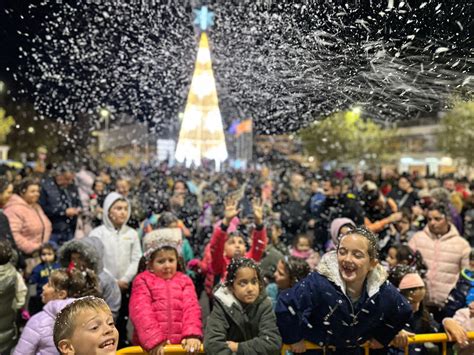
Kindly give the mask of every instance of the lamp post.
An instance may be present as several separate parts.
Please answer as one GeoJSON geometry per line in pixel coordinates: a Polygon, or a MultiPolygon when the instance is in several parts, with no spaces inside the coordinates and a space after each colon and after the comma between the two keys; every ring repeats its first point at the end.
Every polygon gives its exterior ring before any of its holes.
{"type": "Polygon", "coordinates": [[[99,110],[99,114],[101,118],[101,119],[105,121],[105,129],[108,134],[109,128],[110,111],[106,108],[102,108],[99,110]]]}

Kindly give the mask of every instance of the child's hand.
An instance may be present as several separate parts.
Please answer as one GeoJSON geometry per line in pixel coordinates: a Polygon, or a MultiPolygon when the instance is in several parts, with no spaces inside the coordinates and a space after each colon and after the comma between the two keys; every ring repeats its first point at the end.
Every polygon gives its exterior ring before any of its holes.
{"type": "Polygon", "coordinates": [[[226,198],[226,199],[224,203],[225,210],[224,217],[223,221],[224,225],[228,226],[233,218],[237,216],[240,212],[238,208],[238,201],[231,197],[226,198]]]}
{"type": "Polygon", "coordinates": [[[299,342],[292,344],[290,344],[290,351],[294,353],[302,353],[306,352],[306,346],[304,340],[300,340],[299,342]]]}
{"type": "Polygon", "coordinates": [[[118,280],[117,283],[120,289],[123,291],[127,290],[129,286],[128,282],[122,280],[118,280]]]}
{"type": "Polygon", "coordinates": [[[164,348],[167,343],[165,342],[163,342],[152,349],[147,353],[150,355],[165,355],[165,350],[164,348]]]}
{"type": "Polygon", "coordinates": [[[401,330],[395,337],[391,342],[391,345],[398,348],[405,348],[407,345],[408,347],[408,341],[409,337],[411,337],[415,336],[415,334],[404,330],[401,330]]]}
{"type": "Polygon", "coordinates": [[[198,272],[200,272],[200,266],[201,262],[200,260],[195,258],[195,259],[190,260],[187,264],[187,269],[192,270],[198,272]]]}
{"type": "Polygon", "coordinates": [[[260,225],[263,224],[263,204],[261,199],[259,198],[255,198],[252,202],[252,206],[254,214],[254,220],[256,225],[260,225]]]}
{"type": "Polygon", "coordinates": [[[187,339],[183,339],[181,343],[183,347],[187,353],[197,353],[200,349],[201,343],[200,339],[196,338],[185,338],[187,339]]]}
{"type": "Polygon", "coordinates": [[[373,338],[369,341],[370,345],[370,349],[383,349],[384,347],[380,342],[373,338]]]}
{"type": "Polygon", "coordinates": [[[466,330],[455,320],[451,318],[447,318],[443,320],[443,325],[449,341],[454,341],[458,343],[460,345],[466,345],[468,342],[468,336],[466,330]]]}
{"type": "Polygon", "coordinates": [[[238,350],[238,345],[240,345],[236,342],[231,341],[227,341],[228,346],[232,352],[236,353],[238,350]]]}

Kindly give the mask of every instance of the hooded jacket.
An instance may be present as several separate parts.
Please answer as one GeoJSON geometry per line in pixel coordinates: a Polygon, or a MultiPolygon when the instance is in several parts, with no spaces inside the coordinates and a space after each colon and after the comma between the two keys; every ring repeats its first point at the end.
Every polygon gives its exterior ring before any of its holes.
{"type": "Polygon", "coordinates": [[[340,275],[336,251],[325,253],[318,266],[317,272],[312,273],[292,288],[280,293],[276,309],[277,323],[284,343],[292,344],[304,339],[323,346],[335,346],[337,355],[359,354],[360,345],[373,338],[386,347],[394,337],[404,326],[410,318],[412,311],[408,302],[393,285],[386,281],[387,274],[381,265],[377,265],[366,277],[365,288],[359,300],[354,305],[347,295],[345,284],[340,275]]]}
{"type": "Polygon", "coordinates": [[[469,257],[471,249],[469,243],[463,238],[459,234],[455,226],[451,224],[449,230],[445,235],[439,237],[431,233],[428,226],[414,235],[408,244],[412,250],[420,252],[428,269],[425,280],[427,289],[427,305],[444,306],[450,292],[455,286],[461,270],[469,265],[469,257]]]}
{"type": "Polygon", "coordinates": [[[167,340],[172,344],[179,344],[184,338],[191,337],[202,338],[201,310],[192,280],[185,274],[178,272],[170,279],[166,280],[147,270],[137,275],[133,283],[129,307],[130,318],[135,328],[135,333],[134,337],[143,348],[148,351],[167,340]]]}
{"type": "Polygon", "coordinates": [[[35,206],[30,206],[23,198],[18,195],[14,194],[7,203],[4,208],[4,213],[8,219],[15,243],[20,250],[28,255],[39,249],[41,245],[49,240],[52,230],[52,226],[50,221],[39,204],[35,204],[35,206]]]}
{"type": "Polygon", "coordinates": [[[67,268],[71,261],[71,254],[76,253],[80,254],[82,259],[85,261],[89,268],[95,271],[99,279],[101,293],[103,298],[109,306],[115,319],[117,318],[121,303],[121,294],[119,286],[114,278],[107,269],[104,268],[102,257],[104,254],[104,247],[102,242],[96,237],[90,237],[82,239],[70,241],[64,244],[58,251],[58,260],[62,267],[67,268]]]}
{"type": "Polygon", "coordinates": [[[127,226],[126,224],[130,216],[131,206],[128,202],[128,217],[124,224],[117,230],[109,218],[109,211],[111,207],[118,199],[122,199],[127,200],[123,196],[115,192],[108,194],[104,202],[103,211],[103,224],[91,231],[89,237],[96,237],[101,240],[104,246],[103,262],[105,267],[116,280],[122,280],[127,282],[131,282],[137,271],[139,261],[142,254],[140,243],[137,232],[133,229],[127,226]]]}
{"type": "Polygon", "coordinates": [[[52,300],[45,305],[42,311],[36,314],[29,320],[24,328],[17,346],[14,351],[13,355],[52,355],[59,354],[54,344],[53,337],[53,330],[56,317],[59,312],[70,303],[75,300],[72,298],[61,300],[52,300]]]}
{"type": "Polygon", "coordinates": [[[9,263],[0,266],[0,304],[2,305],[0,308],[0,353],[6,351],[12,344],[13,340],[17,334],[15,322],[16,318],[16,310],[14,306],[14,302],[17,290],[16,283],[17,285],[17,272],[13,265],[9,263]]]}
{"type": "Polygon", "coordinates": [[[279,354],[281,346],[281,338],[276,323],[276,318],[272,308],[271,300],[267,296],[263,289],[255,302],[251,304],[244,306],[239,302],[227,287],[220,285],[216,290],[214,294],[215,301],[213,310],[208,319],[204,339],[204,346],[206,353],[210,354],[229,355],[233,354],[227,344],[227,341],[233,341],[239,343],[237,354],[248,355],[266,355],[279,354]]]}

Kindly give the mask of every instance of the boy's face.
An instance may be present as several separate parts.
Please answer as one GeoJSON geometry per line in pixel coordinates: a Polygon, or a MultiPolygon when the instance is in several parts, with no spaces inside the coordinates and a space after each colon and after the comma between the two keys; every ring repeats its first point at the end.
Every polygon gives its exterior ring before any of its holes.
{"type": "Polygon", "coordinates": [[[112,206],[109,211],[109,217],[114,226],[118,227],[124,225],[127,220],[128,216],[128,203],[125,201],[116,201],[112,206]]]}
{"type": "Polygon", "coordinates": [[[90,309],[86,309],[78,314],[75,320],[75,327],[72,338],[59,341],[59,346],[62,354],[75,355],[92,355],[115,354],[117,349],[119,335],[114,323],[113,318],[111,313],[104,310],[90,309]]]}
{"type": "Polygon", "coordinates": [[[232,258],[240,256],[244,256],[246,249],[245,243],[242,237],[238,236],[231,236],[233,237],[229,237],[225,243],[224,250],[225,256],[229,258],[232,258]]]}
{"type": "Polygon", "coordinates": [[[40,255],[42,262],[50,264],[50,263],[54,262],[55,256],[54,252],[52,249],[48,249],[46,248],[41,251],[41,255],[40,255]]]}

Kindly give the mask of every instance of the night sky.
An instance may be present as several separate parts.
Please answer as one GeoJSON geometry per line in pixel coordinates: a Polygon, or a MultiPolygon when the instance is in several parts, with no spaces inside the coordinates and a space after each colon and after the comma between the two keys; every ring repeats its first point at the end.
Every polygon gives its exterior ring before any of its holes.
{"type": "MultiPolygon", "coordinates": [[[[253,117],[257,131],[268,134],[295,130],[313,120],[341,109],[363,106],[368,116],[382,122],[428,115],[443,109],[452,92],[464,94],[473,93],[473,2],[468,0],[454,2],[436,1],[284,1],[207,1],[216,15],[216,22],[210,33],[211,48],[222,114],[227,125],[232,119],[253,117]]],[[[160,129],[165,126],[183,110],[191,78],[197,47],[197,31],[192,24],[192,10],[199,1],[180,1],[174,6],[172,1],[155,1],[156,6],[147,6],[153,2],[101,1],[45,1],[0,0],[0,79],[6,82],[13,98],[33,102],[39,114],[52,118],[73,119],[79,114],[92,113],[99,105],[106,105],[160,129]]]]}

